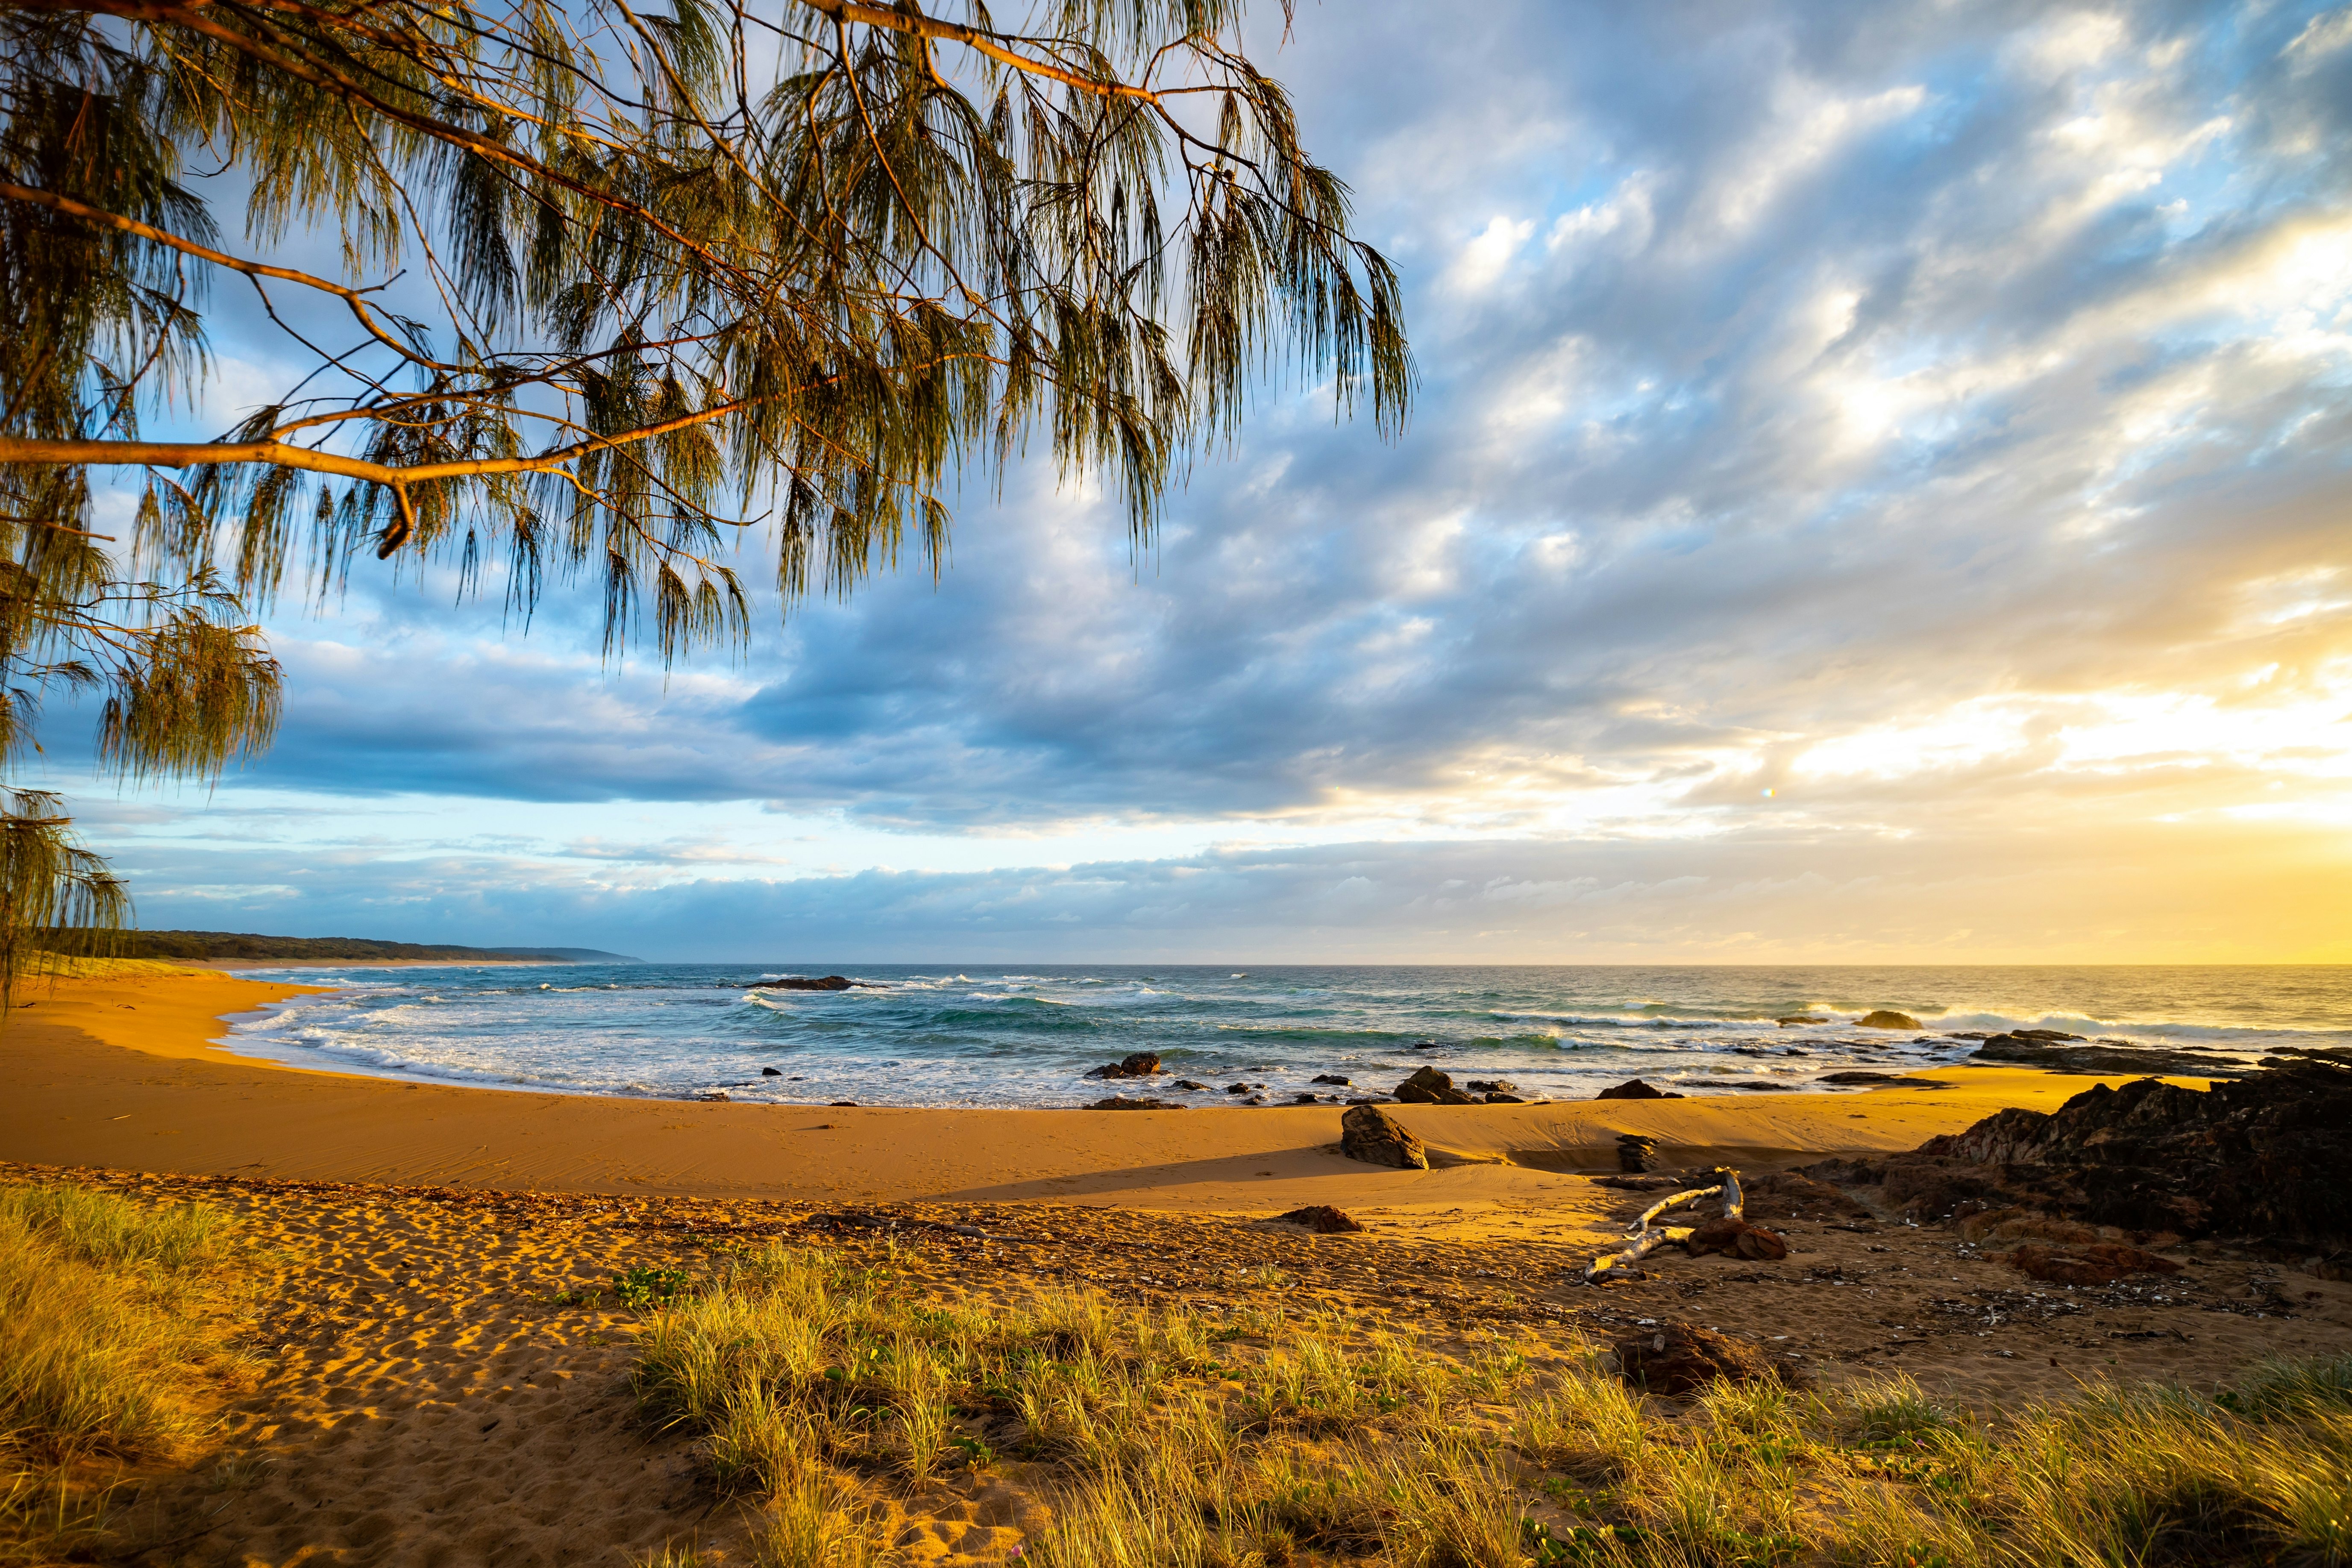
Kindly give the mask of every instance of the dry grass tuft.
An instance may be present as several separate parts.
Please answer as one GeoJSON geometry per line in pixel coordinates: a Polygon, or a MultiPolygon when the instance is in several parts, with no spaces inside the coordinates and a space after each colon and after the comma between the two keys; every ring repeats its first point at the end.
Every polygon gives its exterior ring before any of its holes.
{"type": "Polygon", "coordinates": [[[194,1289],[188,1272],[216,1257],[226,1229],[222,1215],[198,1207],[150,1210],[121,1199],[67,1186],[0,1189],[0,1553],[32,1561],[100,1528],[106,1489],[87,1480],[94,1456],[123,1460],[168,1457],[183,1447],[197,1429],[185,1394],[193,1367],[219,1352],[220,1341],[205,1316],[189,1310],[194,1289]]]}

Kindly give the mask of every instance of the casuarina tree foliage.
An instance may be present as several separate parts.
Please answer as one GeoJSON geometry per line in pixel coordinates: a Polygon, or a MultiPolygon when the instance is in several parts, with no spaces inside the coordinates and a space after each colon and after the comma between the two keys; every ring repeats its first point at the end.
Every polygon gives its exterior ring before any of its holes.
{"type": "MultiPolygon", "coordinates": [[[[46,681],[110,679],[104,755],[131,773],[207,773],[268,737],[278,674],[244,617],[287,584],[333,593],[364,551],[401,564],[444,559],[469,588],[495,558],[510,604],[528,610],[550,573],[587,576],[602,592],[607,652],[648,631],[663,657],[747,635],[744,551],[771,549],[781,599],[846,591],[911,547],[936,571],[959,484],[991,480],[1041,439],[1063,475],[1114,492],[1139,544],[1181,463],[1234,433],[1256,385],[1285,374],[1397,431],[1413,379],[1391,266],[1351,232],[1347,187],[1303,150],[1288,98],[1244,52],[1240,0],[1042,0],[1013,23],[975,0],[672,0],[666,15],[629,0],[0,0],[0,468],[15,723],[46,681]],[[190,402],[208,376],[207,291],[248,289],[275,341],[238,349],[247,362],[298,366],[274,401],[206,439],[147,440],[140,420],[190,402]],[[93,539],[91,469],[137,498],[129,538],[93,539]],[[83,642],[107,650],[104,668],[52,654],[83,642]]],[[[59,837],[31,877],[80,877],[100,924],[120,892],[59,837]]],[[[61,836],[52,802],[25,800],[16,819],[61,836]]]]}

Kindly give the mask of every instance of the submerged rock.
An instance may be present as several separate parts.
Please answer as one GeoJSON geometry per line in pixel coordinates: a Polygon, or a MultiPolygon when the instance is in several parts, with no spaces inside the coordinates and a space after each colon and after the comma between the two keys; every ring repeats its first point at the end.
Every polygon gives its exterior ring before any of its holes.
{"type": "Polygon", "coordinates": [[[1117,1063],[1107,1064],[1088,1070],[1084,1077],[1107,1079],[1139,1078],[1156,1075],[1161,1071],[1161,1058],[1155,1052],[1136,1052],[1129,1055],[1117,1063]]]}
{"type": "Polygon", "coordinates": [[[2225,1079],[2252,1077],[2261,1069],[2232,1058],[2186,1048],[2117,1044],[2074,1045],[2063,1043],[2082,1037],[2060,1036],[2054,1031],[2023,1031],[1988,1037],[1962,1064],[1975,1066],[2029,1066],[2061,1074],[2108,1077],[2147,1074],[2225,1079]]]}
{"type": "Polygon", "coordinates": [[[1778,1018],[1776,1022],[1779,1026],[1789,1026],[1826,1024],[1831,1020],[1827,1016],[1811,1015],[1795,1015],[1778,1018]]]}
{"type": "Polygon", "coordinates": [[[1347,1157],[1371,1163],[1402,1169],[1429,1169],[1426,1149],[1419,1139],[1392,1117],[1374,1105],[1365,1104],[1347,1109],[1341,1120],[1342,1134],[1340,1151],[1347,1157]]]}
{"type": "Polygon", "coordinates": [[[1881,1009],[1873,1011],[1857,1021],[1855,1026],[1865,1028],[1916,1031],[1924,1026],[1915,1018],[1897,1011],[1881,1009]]]}
{"type": "Polygon", "coordinates": [[[1313,1083],[1345,1087],[1351,1086],[1351,1080],[1346,1077],[1331,1074],[1319,1074],[1309,1080],[1313,1083]]]}
{"type": "Polygon", "coordinates": [[[1212,1085],[1191,1079],[1178,1079],[1171,1086],[1177,1089],[1192,1091],[1204,1091],[1210,1089],[1212,1085]]]}
{"type": "Polygon", "coordinates": [[[790,976],[774,980],[751,982],[749,988],[812,992],[838,992],[855,988],[865,989],[884,989],[887,987],[874,983],[857,982],[837,974],[820,977],[790,976]]]}
{"type": "Polygon", "coordinates": [[[782,1077],[781,1069],[772,1067],[768,1067],[761,1069],[761,1076],[766,1077],[782,1077]]]}

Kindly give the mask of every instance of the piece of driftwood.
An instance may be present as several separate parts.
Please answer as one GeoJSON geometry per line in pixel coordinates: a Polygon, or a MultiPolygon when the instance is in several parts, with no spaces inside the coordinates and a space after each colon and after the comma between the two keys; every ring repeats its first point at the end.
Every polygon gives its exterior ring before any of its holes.
{"type": "Polygon", "coordinates": [[[1718,1178],[1717,1185],[1672,1194],[1645,1210],[1625,1234],[1630,1244],[1618,1252],[1598,1256],[1582,1276],[1583,1283],[1591,1284],[1632,1272],[1634,1266],[1661,1246],[1688,1244],[1698,1226],[1658,1226],[1653,1222],[1671,1209],[1717,1195],[1723,1201],[1722,1220],[1738,1224],[1744,1219],[1745,1196],[1736,1169],[1719,1166],[1713,1173],[1718,1178]]]}

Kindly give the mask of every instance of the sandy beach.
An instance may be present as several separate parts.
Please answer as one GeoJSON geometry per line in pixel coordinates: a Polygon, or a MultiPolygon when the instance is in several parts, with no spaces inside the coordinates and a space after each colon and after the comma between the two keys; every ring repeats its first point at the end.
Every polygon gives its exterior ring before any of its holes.
{"type": "Polygon", "coordinates": [[[717,1198],[1097,1204],[1207,1215],[1276,1213],[1311,1203],[1391,1211],[1469,1230],[1497,1205],[1573,1209],[1591,1190],[1583,1174],[1613,1172],[1618,1134],[1654,1136],[1665,1163],[1764,1168],[1832,1152],[1905,1150],[2010,1105],[2050,1110],[2098,1080],[2022,1069],[1950,1068],[1923,1075],[1950,1087],[1839,1095],[1723,1096],[1674,1100],[1391,1108],[1433,1151],[1431,1172],[1385,1171],[1339,1156],[1339,1109],[1323,1105],[1108,1112],[751,1106],[418,1084],[290,1068],[223,1050],[224,1017],[255,1011],[303,987],[220,976],[170,975],[62,982],[27,991],[0,1047],[13,1090],[0,1111],[0,1158],[37,1164],[312,1181],[717,1198]]]}
{"type": "MultiPolygon", "coordinates": [[[[1811,1385],[1901,1372],[1942,1398],[1989,1410],[2065,1396],[2097,1380],[2148,1377],[2208,1387],[2266,1356],[2352,1351],[2352,1284],[2281,1273],[2276,1262],[2200,1243],[2179,1275],[2077,1291],[2032,1287],[1995,1253],[1864,1209],[1762,1208],[1790,1243],[1781,1264],[1680,1258],[1605,1292],[1577,1286],[1577,1271],[1649,1198],[1591,1180],[1613,1170],[1619,1132],[1655,1136],[1668,1163],[1765,1172],[1834,1153],[1907,1149],[2008,1104],[2052,1109],[2095,1081],[2006,1069],[1943,1069],[1948,1089],[1392,1110],[1431,1145],[1432,1171],[1385,1171],[1339,1157],[1336,1107],[1114,1112],[793,1108],[622,1100],[391,1082],[241,1059],[214,1045],[221,1020],[296,988],[207,973],[69,982],[27,990],[0,1048],[11,1090],[0,1105],[0,1184],[71,1181],[159,1205],[196,1200],[234,1217],[248,1258],[217,1304],[247,1351],[207,1394],[211,1437],[195,1451],[134,1474],[113,1551],[124,1561],[235,1564],[655,1563],[683,1541],[714,1563],[758,1562],[759,1500],[712,1489],[707,1446],[643,1417],[631,1381],[649,1321],[604,1289],[623,1269],[675,1269],[698,1282],[772,1243],[808,1247],[935,1302],[1014,1303],[1073,1288],[1141,1309],[1177,1308],[1256,1325],[1246,1345],[1306,1323],[1335,1343],[1370,1349],[1402,1334],[1449,1366],[1510,1351],[1538,1375],[1577,1344],[1682,1319],[1743,1339],[1811,1385]],[[1369,1226],[1358,1235],[1317,1236],[1271,1218],[1305,1204],[1335,1204],[1369,1226]]],[[[907,1563],[998,1564],[1050,1522],[1048,1469],[1011,1459],[943,1481],[866,1488],[907,1563]]]]}

